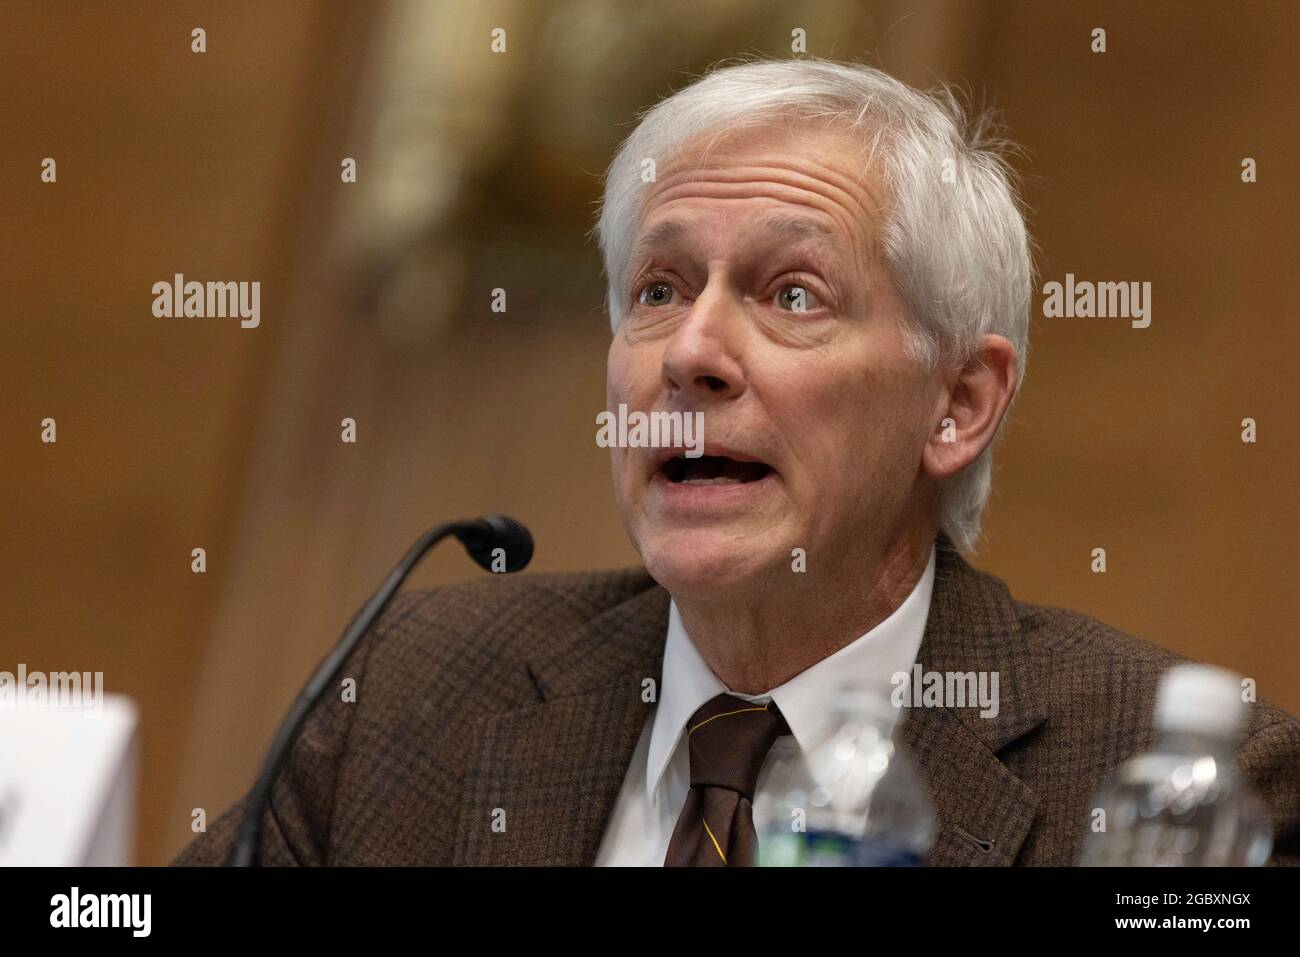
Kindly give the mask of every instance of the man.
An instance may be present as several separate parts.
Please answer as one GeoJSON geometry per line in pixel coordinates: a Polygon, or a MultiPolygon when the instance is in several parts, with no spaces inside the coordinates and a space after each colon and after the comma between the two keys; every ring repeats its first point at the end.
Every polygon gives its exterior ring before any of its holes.
{"type": "MultiPolygon", "coordinates": [[[[1155,682],[1176,657],[1077,613],[1015,602],[1002,582],[967,565],[990,486],[992,444],[1024,373],[1031,280],[1028,238],[1006,167],[949,97],[928,97],[869,67],[801,60],[747,63],[715,71],[648,112],[610,165],[598,230],[609,284],[608,406],[704,415],[703,456],[679,447],[613,450],[615,499],[645,570],[496,580],[403,595],[354,654],[345,673],[359,682],[356,703],[325,700],[311,717],[276,788],[266,821],[264,861],[291,864],[753,864],[757,843],[752,811],[777,766],[812,785],[805,752],[830,730],[828,702],[843,680],[882,687],[910,667],[998,676],[997,706],[911,708],[897,730],[929,793],[939,820],[931,864],[1071,864],[1088,821],[1089,797],[1117,764],[1151,744],[1155,682]]],[[[1267,803],[1276,829],[1275,861],[1300,863],[1300,724],[1282,711],[1252,704],[1237,762],[1267,803]]],[[[180,864],[222,861],[241,805],[183,852],[180,864]]]]}

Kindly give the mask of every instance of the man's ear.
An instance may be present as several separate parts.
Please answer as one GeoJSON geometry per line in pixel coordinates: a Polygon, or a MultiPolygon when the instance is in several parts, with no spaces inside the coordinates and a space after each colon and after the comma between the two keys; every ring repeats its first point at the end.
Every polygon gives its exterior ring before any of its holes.
{"type": "Polygon", "coordinates": [[[926,473],[935,478],[945,478],[960,471],[976,459],[992,441],[1015,392],[1019,364],[1014,347],[1004,336],[991,334],[983,336],[979,347],[963,367],[950,373],[944,382],[933,430],[923,452],[922,465],[926,473]]]}

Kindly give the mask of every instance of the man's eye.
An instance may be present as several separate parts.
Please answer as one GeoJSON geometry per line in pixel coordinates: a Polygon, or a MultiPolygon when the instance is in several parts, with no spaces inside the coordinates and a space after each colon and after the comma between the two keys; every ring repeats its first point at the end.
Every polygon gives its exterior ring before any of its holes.
{"type": "Polygon", "coordinates": [[[806,287],[798,284],[786,284],[777,293],[776,300],[779,308],[795,312],[811,311],[821,306],[820,300],[806,287]]]}
{"type": "Polygon", "coordinates": [[[644,287],[638,297],[638,302],[643,305],[659,306],[670,303],[674,290],[671,284],[663,281],[654,281],[644,287]]]}

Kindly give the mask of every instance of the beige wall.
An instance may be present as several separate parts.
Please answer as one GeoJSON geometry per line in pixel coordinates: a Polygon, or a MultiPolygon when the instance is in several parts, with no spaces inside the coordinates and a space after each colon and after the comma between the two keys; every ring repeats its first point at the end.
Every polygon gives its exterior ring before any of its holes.
{"type": "MultiPolygon", "coordinates": [[[[1296,400],[1292,277],[1298,238],[1288,166],[1299,151],[1291,57],[1300,35],[1288,6],[1093,5],[1084,14],[1025,3],[732,3],[637,6],[447,4],[398,29],[374,7],[326,4],[6,7],[0,38],[0,213],[3,217],[4,486],[0,539],[0,668],[103,670],[110,689],[134,695],[144,711],[141,861],[163,862],[185,841],[192,807],[218,812],[248,786],[269,736],[307,673],[411,539],[438,519],[501,509],[527,520],[539,538],[538,571],[633,562],[608,493],[607,462],[591,440],[602,398],[605,347],[597,253],[585,239],[602,169],[631,114],[714,60],[749,50],[784,55],[792,26],[807,28],[810,54],[868,58],[914,83],[951,78],[993,95],[1021,143],[1042,277],[1152,281],[1153,326],[1140,332],[1115,321],[1034,319],[1028,376],[1001,453],[980,565],[1006,578],[1020,598],[1079,608],[1158,643],[1257,676],[1262,694],[1300,713],[1300,661],[1291,639],[1300,613],[1290,541],[1300,519],[1287,417],[1296,400]],[[172,275],[263,281],[262,328],[153,319],[149,286],[172,275]],[[426,219],[404,220],[420,197],[381,187],[401,180],[392,142],[433,128],[426,178],[443,186],[426,219]],[[492,60],[485,37],[493,24],[510,30],[510,53],[492,60]],[[646,31],[662,20],[693,24],[656,47],[646,31]],[[361,157],[359,184],[338,183],[340,157],[361,157]],[[1089,551],[1102,545],[1110,556],[1107,576],[1089,573],[1089,551]],[[1088,53],[1088,30],[1106,26],[1110,52],[1088,53]],[[59,159],[58,186],[38,182],[43,156],[59,159]],[[1239,182],[1241,157],[1259,160],[1260,183],[1239,182]],[[358,419],[360,442],[338,442],[341,417],[358,419]],[[207,28],[209,53],[189,53],[189,29],[207,28]],[[485,307],[495,286],[510,291],[506,316],[485,307]],[[1259,420],[1260,443],[1241,445],[1242,417],[1259,420]],[[39,444],[43,417],[58,419],[58,445],[39,444]],[[207,547],[209,573],[191,574],[189,553],[207,547]]],[[[433,554],[413,579],[420,586],[475,574],[454,548],[433,554]]]]}

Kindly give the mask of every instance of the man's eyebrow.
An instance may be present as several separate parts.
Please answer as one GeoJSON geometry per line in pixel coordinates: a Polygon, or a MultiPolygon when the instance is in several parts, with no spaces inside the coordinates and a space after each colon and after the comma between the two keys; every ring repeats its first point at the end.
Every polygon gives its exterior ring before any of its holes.
{"type": "Polygon", "coordinates": [[[757,221],[756,226],[771,232],[781,233],[794,238],[809,238],[832,239],[836,235],[832,228],[819,220],[782,213],[767,213],[757,221]]]}
{"type": "Polygon", "coordinates": [[[687,224],[677,221],[667,220],[659,223],[647,230],[637,239],[630,260],[635,261],[637,257],[647,250],[680,238],[689,232],[690,228],[687,224]]]}

